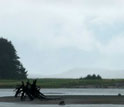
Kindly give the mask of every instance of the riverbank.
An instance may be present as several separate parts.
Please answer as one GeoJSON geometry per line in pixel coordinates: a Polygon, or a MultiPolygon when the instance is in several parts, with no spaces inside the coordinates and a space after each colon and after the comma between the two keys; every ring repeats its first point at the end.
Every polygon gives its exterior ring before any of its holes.
{"type": "Polygon", "coordinates": [[[63,104],[65,103],[66,104],[124,104],[124,96],[108,96],[92,95],[93,96],[89,95],[62,95],[64,96],[56,95],[58,96],[53,95],[52,96],[48,96],[48,97],[53,98],[58,97],[62,99],[50,100],[42,100],[36,99],[32,101],[31,102],[28,98],[24,101],[20,101],[20,98],[19,97],[17,98],[11,96],[7,97],[0,97],[0,102],[6,102],[19,103],[38,104],[60,104],[60,102],[63,102],[64,101],[64,103],[62,103],[63,104]]]}

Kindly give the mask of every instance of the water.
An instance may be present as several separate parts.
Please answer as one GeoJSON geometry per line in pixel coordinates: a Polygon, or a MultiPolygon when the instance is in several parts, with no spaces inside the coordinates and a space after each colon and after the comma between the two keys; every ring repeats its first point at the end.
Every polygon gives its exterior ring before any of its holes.
{"type": "MultiPolygon", "coordinates": [[[[44,93],[46,95],[118,95],[119,92],[121,95],[124,95],[124,89],[87,89],[75,88],[71,89],[65,88],[59,88],[57,89],[41,89],[42,93],[44,93]]],[[[13,90],[15,89],[0,89],[0,97],[5,96],[13,96],[15,92],[13,90]]]]}
{"type": "MultiPolygon", "coordinates": [[[[122,93],[120,94],[124,95],[124,89],[83,89],[77,88],[71,89],[61,88],[59,89],[43,89],[41,90],[43,94],[44,93],[46,95],[117,95],[118,93],[122,93]]],[[[62,107],[58,105],[46,105],[36,104],[32,104],[16,103],[8,103],[0,102],[0,107],[62,107]]],[[[103,104],[72,104],[70,105],[66,105],[63,107],[124,107],[124,105],[119,105],[103,104]]],[[[13,90],[15,89],[0,89],[0,97],[5,96],[12,96],[14,95],[14,91],[13,90]]]]}
{"type": "Polygon", "coordinates": [[[74,88],[70,89],[66,88],[62,88],[58,89],[42,89],[41,91],[46,95],[53,95],[51,94],[56,95],[118,95],[119,92],[121,95],[124,95],[124,89],[98,89],[92,88],[94,89],[88,89],[74,88]]]}

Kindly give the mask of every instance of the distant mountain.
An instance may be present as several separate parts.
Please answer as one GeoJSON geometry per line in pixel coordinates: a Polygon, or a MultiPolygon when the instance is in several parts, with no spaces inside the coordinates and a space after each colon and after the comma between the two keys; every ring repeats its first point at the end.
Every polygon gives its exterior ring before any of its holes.
{"type": "Polygon", "coordinates": [[[103,77],[101,78],[124,78],[124,70],[114,70],[100,69],[90,69],[84,68],[86,69],[80,68],[76,68],[78,69],[72,69],[68,71],[58,74],[53,74],[55,75],[51,74],[53,75],[45,75],[43,76],[42,74],[42,77],[47,78],[76,78],[85,77],[89,74],[97,74],[95,75],[99,74],[99,75],[103,77]]]}

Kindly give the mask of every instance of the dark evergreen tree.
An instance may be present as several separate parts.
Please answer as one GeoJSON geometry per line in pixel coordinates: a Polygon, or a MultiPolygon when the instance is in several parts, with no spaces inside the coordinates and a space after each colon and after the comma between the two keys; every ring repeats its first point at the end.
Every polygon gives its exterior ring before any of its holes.
{"type": "Polygon", "coordinates": [[[99,75],[96,76],[95,74],[91,75],[90,74],[88,75],[83,79],[87,79],[96,80],[101,80],[103,78],[99,75]]]}
{"type": "Polygon", "coordinates": [[[92,77],[89,73],[89,75],[86,75],[88,76],[84,78],[86,79],[92,79],[92,77]]]}
{"type": "Polygon", "coordinates": [[[94,73],[92,76],[92,79],[97,79],[97,77],[94,73]]]}
{"type": "Polygon", "coordinates": [[[103,78],[99,75],[98,74],[96,78],[98,79],[102,79],[103,78]]]}
{"type": "Polygon", "coordinates": [[[11,42],[4,38],[0,38],[0,79],[26,79],[27,77],[27,72],[20,61],[19,62],[19,58],[13,45],[11,42]]]}

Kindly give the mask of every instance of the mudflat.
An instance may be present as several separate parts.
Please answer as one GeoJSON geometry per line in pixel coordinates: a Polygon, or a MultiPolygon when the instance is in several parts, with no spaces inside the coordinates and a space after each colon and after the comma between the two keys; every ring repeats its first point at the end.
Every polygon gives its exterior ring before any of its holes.
{"type": "Polygon", "coordinates": [[[51,98],[46,100],[42,99],[35,99],[32,101],[31,101],[27,98],[23,101],[20,100],[20,97],[14,98],[16,97],[11,96],[5,97],[0,97],[0,102],[5,102],[20,103],[24,103],[39,104],[61,104],[62,101],[62,104],[124,104],[124,96],[120,96],[108,95],[102,96],[104,95],[61,95],[63,96],[57,95],[52,95],[47,97],[51,98]]]}

